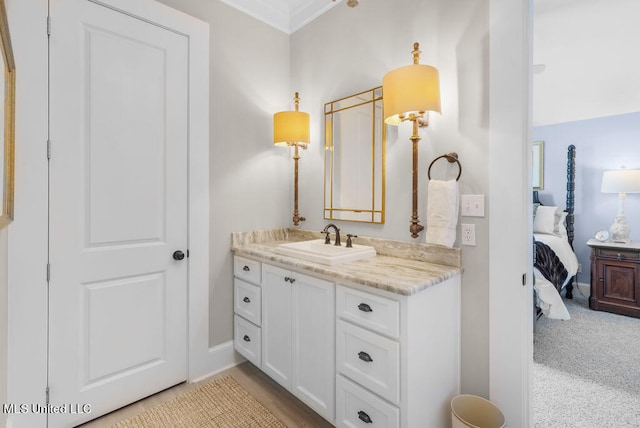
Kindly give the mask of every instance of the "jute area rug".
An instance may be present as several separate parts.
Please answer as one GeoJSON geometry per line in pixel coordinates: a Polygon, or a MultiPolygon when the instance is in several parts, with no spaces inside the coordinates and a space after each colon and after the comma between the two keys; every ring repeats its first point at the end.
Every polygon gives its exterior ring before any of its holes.
{"type": "Polygon", "coordinates": [[[231,376],[226,376],[207,383],[133,417],[116,424],[112,428],[165,428],[174,427],[179,428],[220,427],[247,427],[286,428],[286,426],[236,382],[231,376]]]}

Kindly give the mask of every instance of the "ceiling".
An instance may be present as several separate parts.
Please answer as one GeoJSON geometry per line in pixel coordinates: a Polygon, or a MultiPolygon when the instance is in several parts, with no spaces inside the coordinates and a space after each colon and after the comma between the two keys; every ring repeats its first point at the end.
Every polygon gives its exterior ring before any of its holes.
{"type": "Polygon", "coordinates": [[[259,20],[264,22],[288,34],[292,33],[299,29],[338,4],[343,0],[331,1],[333,0],[220,0],[224,3],[259,20]]]}

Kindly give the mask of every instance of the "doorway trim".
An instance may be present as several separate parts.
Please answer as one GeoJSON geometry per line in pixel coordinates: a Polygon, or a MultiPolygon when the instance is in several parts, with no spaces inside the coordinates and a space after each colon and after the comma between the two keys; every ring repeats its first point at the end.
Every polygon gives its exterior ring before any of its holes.
{"type": "Polygon", "coordinates": [[[531,427],[533,345],[532,235],[531,204],[532,179],[531,130],[531,89],[532,39],[531,26],[532,0],[490,0],[490,121],[491,138],[490,149],[490,248],[489,335],[490,339],[489,396],[505,413],[509,426],[531,427]]]}
{"type": "MultiPolygon", "coordinates": [[[[25,2],[8,0],[9,19],[17,52],[16,60],[23,73],[17,89],[16,146],[16,220],[8,230],[9,242],[9,308],[8,319],[9,333],[7,394],[9,403],[44,403],[46,386],[48,319],[47,286],[47,170],[46,153],[47,147],[47,62],[48,42],[45,29],[48,6],[47,0],[25,2]],[[44,31],[34,31],[40,25],[44,31]]],[[[209,60],[209,24],[152,0],[86,0],[135,16],[142,16],[148,21],[188,36],[189,43],[188,206],[188,234],[189,252],[188,281],[188,368],[188,380],[192,382],[216,370],[212,365],[209,350],[209,60]]],[[[14,428],[46,425],[46,414],[11,414],[7,425],[14,428]]],[[[55,32],[55,21],[50,26],[55,32]]]]}

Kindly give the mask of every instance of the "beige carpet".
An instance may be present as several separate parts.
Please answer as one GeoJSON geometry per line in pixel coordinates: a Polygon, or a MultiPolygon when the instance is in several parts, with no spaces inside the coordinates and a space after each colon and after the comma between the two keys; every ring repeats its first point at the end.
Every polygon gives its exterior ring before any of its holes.
{"type": "Polygon", "coordinates": [[[287,427],[245,390],[230,376],[225,376],[198,387],[160,405],[119,423],[112,428],[158,428],[179,427],[183,428],[210,427],[246,427],[285,428],[287,427]]]}

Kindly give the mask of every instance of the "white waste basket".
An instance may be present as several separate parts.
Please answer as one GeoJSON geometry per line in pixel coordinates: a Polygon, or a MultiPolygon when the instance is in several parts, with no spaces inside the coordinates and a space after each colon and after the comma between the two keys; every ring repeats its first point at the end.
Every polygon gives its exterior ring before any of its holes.
{"type": "Polygon", "coordinates": [[[503,428],[507,424],[503,413],[497,406],[490,401],[475,395],[462,394],[455,397],[451,400],[452,428],[503,428]]]}

